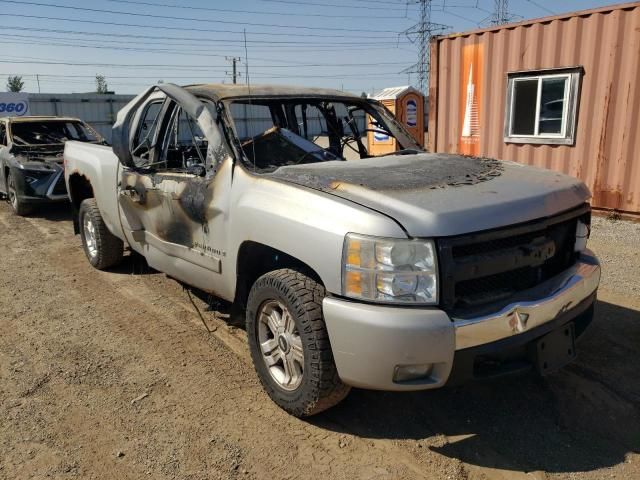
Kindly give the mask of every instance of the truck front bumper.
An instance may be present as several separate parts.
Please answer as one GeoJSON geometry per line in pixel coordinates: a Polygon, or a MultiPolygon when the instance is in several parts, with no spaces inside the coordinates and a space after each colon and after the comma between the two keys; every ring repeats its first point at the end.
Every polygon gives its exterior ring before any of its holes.
{"type": "Polygon", "coordinates": [[[533,364],[529,360],[531,347],[537,339],[564,325],[574,323],[576,336],[580,335],[591,320],[596,293],[600,278],[600,267],[596,257],[587,250],[570,269],[540,285],[521,294],[520,299],[491,314],[465,319],[452,318],[440,308],[397,307],[367,304],[328,296],[323,302],[323,311],[338,372],[343,382],[356,387],[393,391],[430,389],[478,378],[516,372],[532,368],[533,364]],[[405,380],[407,372],[425,372],[418,378],[405,380]],[[488,363],[495,368],[487,368],[488,363]]]}

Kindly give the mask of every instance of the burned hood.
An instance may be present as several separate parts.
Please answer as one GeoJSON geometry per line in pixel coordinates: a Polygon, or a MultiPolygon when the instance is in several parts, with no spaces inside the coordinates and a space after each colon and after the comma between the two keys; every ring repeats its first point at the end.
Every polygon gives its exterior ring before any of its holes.
{"type": "Polygon", "coordinates": [[[18,162],[23,163],[62,163],[63,160],[64,144],[62,143],[58,145],[23,145],[13,144],[10,151],[18,162]]]}
{"type": "Polygon", "coordinates": [[[456,155],[427,153],[414,155],[395,155],[351,161],[334,161],[305,165],[281,167],[269,175],[275,179],[318,190],[349,200],[382,213],[394,219],[412,236],[421,237],[454,235],[520,223],[553,215],[582,204],[591,196],[582,182],[563,174],[510,162],[456,155]]]}

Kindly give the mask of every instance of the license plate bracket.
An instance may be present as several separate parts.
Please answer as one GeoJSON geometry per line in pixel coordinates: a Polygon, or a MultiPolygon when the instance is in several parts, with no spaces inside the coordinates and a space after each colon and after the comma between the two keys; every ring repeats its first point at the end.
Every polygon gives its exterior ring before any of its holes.
{"type": "Polygon", "coordinates": [[[542,375],[546,375],[555,371],[561,368],[572,361],[576,358],[575,339],[575,327],[573,322],[569,322],[538,339],[535,343],[535,362],[538,372],[542,375]]]}

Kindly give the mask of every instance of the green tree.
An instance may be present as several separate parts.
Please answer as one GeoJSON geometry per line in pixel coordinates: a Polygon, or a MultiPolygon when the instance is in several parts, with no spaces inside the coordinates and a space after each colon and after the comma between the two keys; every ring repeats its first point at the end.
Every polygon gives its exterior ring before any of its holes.
{"type": "Polygon", "coordinates": [[[103,75],[96,75],[95,79],[96,83],[96,92],[100,94],[104,94],[108,93],[108,87],[106,79],[103,75]]]}
{"type": "Polygon", "coordinates": [[[24,87],[24,81],[23,83],[22,78],[23,77],[15,75],[17,76],[9,76],[8,78],[6,87],[8,92],[21,92],[24,87]]]}

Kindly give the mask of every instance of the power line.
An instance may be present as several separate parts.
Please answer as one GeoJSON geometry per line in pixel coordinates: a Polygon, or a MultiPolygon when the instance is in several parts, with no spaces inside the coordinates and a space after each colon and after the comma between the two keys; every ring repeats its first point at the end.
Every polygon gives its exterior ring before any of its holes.
{"type": "MultiPolygon", "coordinates": [[[[321,27],[262,23],[233,21],[229,20],[209,19],[205,18],[162,15],[147,13],[140,13],[112,10],[89,8],[85,7],[71,6],[49,3],[34,2],[30,1],[6,0],[0,0],[0,3],[37,6],[95,13],[101,13],[132,16],[149,18],[190,21],[196,22],[215,23],[246,26],[252,26],[278,28],[331,31],[360,32],[366,32],[370,33],[371,29],[355,29],[325,26],[321,27]]],[[[396,33],[391,30],[379,30],[380,33],[396,33]]]]}
{"type": "MultiPolygon", "coordinates": [[[[339,8],[350,9],[355,9],[362,10],[362,6],[339,4],[330,4],[324,3],[310,2],[304,1],[304,6],[314,6],[339,8]]],[[[264,2],[286,4],[300,6],[302,2],[294,0],[258,0],[264,2]]],[[[379,3],[388,5],[386,7],[382,7],[368,6],[367,9],[370,10],[380,10],[389,11],[388,2],[373,2],[375,3],[379,3]]]]}
{"type": "Polygon", "coordinates": [[[476,20],[474,20],[443,8],[441,11],[444,13],[466,21],[473,24],[477,26],[480,23],[476,20]]]}
{"type": "Polygon", "coordinates": [[[544,6],[543,6],[536,2],[532,0],[525,0],[527,1],[533,5],[541,9],[550,14],[554,15],[557,13],[552,10],[544,6]]]}
{"type": "MultiPolygon", "coordinates": [[[[209,50],[191,49],[185,50],[173,48],[160,48],[156,49],[135,47],[122,47],[122,40],[93,39],[77,38],[73,37],[69,38],[62,37],[29,35],[11,34],[0,41],[6,44],[43,45],[67,46],[71,47],[105,49],[118,51],[125,50],[162,54],[173,53],[192,56],[222,57],[227,55],[211,54],[209,50]],[[110,43],[116,44],[117,46],[102,45],[110,43]]],[[[335,52],[337,48],[310,48],[304,45],[285,45],[279,47],[278,51],[298,51],[311,52],[335,52]]],[[[158,42],[148,42],[137,40],[136,45],[166,45],[170,47],[196,47],[203,48],[203,45],[193,44],[158,42]]],[[[340,51],[405,50],[397,46],[385,47],[366,47],[350,48],[340,45],[340,51]]],[[[304,62],[288,62],[277,59],[267,59],[275,62],[300,64],[304,62]]],[[[220,47],[226,46],[237,47],[237,45],[220,43],[216,45],[220,47]]],[[[262,49],[252,49],[273,52],[273,47],[266,47],[262,49]]]]}
{"type": "MultiPolygon", "coordinates": [[[[45,64],[54,65],[77,66],[117,67],[136,68],[159,67],[198,69],[203,69],[208,70],[214,68],[219,68],[226,69],[225,65],[182,64],[174,65],[169,65],[165,63],[159,64],[128,64],[110,63],[88,62],[73,62],[61,60],[9,60],[1,59],[0,63],[25,64],[45,64]]],[[[320,67],[324,68],[329,67],[374,67],[400,65],[407,64],[404,62],[379,62],[377,63],[336,63],[332,64],[322,63],[295,64],[285,65],[273,65],[265,64],[255,65],[255,67],[262,68],[301,68],[320,67]]]]}
{"type": "MultiPolygon", "coordinates": [[[[178,9],[219,12],[247,14],[306,17],[335,18],[334,14],[323,14],[304,12],[306,13],[278,12],[274,12],[250,10],[246,10],[226,9],[210,7],[202,7],[183,5],[179,5],[163,3],[155,3],[143,1],[125,0],[106,0],[106,1],[125,4],[140,5],[178,9]]],[[[406,17],[396,16],[398,17],[389,16],[360,14],[356,15],[341,14],[340,18],[353,18],[382,19],[386,20],[391,19],[406,19],[406,17]]]]}
{"type": "MultiPolygon", "coordinates": [[[[135,24],[92,20],[78,19],[72,19],[61,17],[41,16],[37,15],[0,13],[0,16],[49,20],[77,23],[82,23],[102,25],[119,26],[152,29],[185,31],[185,27],[179,27],[159,25],[155,25],[135,24]]],[[[382,38],[391,39],[397,38],[392,36],[387,37],[379,35],[354,35],[322,34],[305,33],[304,37],[333,38],[364,39],[378,39],[382,38]]],[[[242,32],[237,30],[207,29],[192,27],[188,27],[188,30],[192,31],[212,33],[223,33],[242,34],[242,32]]],[[[271,32],[249,32],[253,35],[278,36],[292,37],[299,34],[271,32]]],[[[0,2],[8,0],[0,0],[0,2]]]]}
{"type": "MultiPolygon", "coordinates": [[[[215,43],[224,42],[223,45],[234,44],[242,45],[243,40],[225,39],[213,39],[198,37],[173,37],[164,35],[162,36],[118,33],[118,37],[141,39],[194,41],[200,44],[207,43],[215,43]]],[[[10,30],[28,31],[69,34],[113,37],[113,33],[89,32],[85,31],[22,27],[12,26],[10,30]]],[[[248,40],[248,43],[262,45],[294,46],[304,48],[305,45],[318,45],[318,41],[312,41],[306,42],[302,40],[289,41],[269,40],[258,39],[254,40],[248,40]]],[[[334,45],[343,48],[348,48],[352,44],[343,42],[322,42],[322,46],[330,46],[334,45]]],[[[367,48],[371,45],[397,45],[398,41],[394,39],[390,41],[374,42],[367,42],[367,48]]],[[[0,13],[0,16],[13,16],[10,14],[4,14],[0,13]]],[[[269,50],[274,50],[270,46],[269,50]]],[[[40,18],[48,18],[46,17],[37,17],[40,18]]]]}

